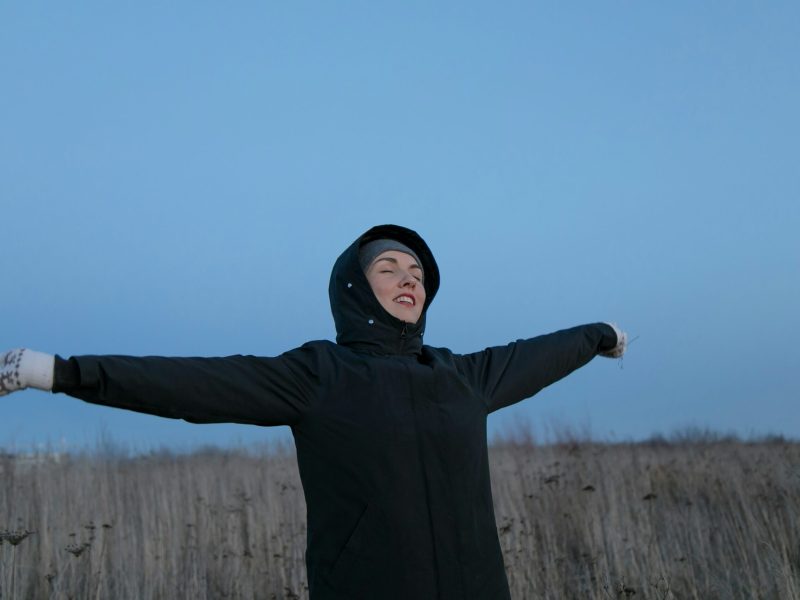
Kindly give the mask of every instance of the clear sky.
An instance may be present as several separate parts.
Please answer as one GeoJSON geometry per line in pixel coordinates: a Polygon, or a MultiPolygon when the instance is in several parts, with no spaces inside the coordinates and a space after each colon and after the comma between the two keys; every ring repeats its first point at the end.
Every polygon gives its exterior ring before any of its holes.
{"type": "MultiPolygon", "coordinates": [[[[6,2],[0,5],[0,218],[3,257],[0,281],[0,350],[23,346],[57,354],[275,355],[311,339],[334,338],[326,285],[335,257],[360,234],[374,224],[395,223],[415,229],[428,241],[442,268],[442,287],[429,312],[426,343],[466,352],[587,322],[613,319],[637,339],[622,362],[600,358],[536,396],[490,417],[490,433],[520,422],[567,425],[607,439],[636,439],[693,426],[741,434],[800,436],[799,334],[800,280],[800,6],[795,2],[576,2],[459,2],[80,2],[6,2]]],[[[244,443],[290,436],[289,430],[230,425],[196,425],[90,405],[66,396],[28,391],[0,399],[0,447],[92,444],[101,436],[138,447],[244,443]]]]}

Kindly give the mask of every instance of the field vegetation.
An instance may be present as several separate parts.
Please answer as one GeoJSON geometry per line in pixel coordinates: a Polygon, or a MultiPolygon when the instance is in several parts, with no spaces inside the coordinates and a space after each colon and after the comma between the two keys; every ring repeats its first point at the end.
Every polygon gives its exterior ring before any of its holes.
{"type": "MultiPolygon", "coordinates": [[[[514,599],[800,599],[800,444],[780,439],[747,441],[704,434],[634,443],[599,443],[577,440],[538,445],[524,435],[495,440],[491,452],[496,519],[514,599]]],[[[300,599],[308,597],[303,559],[305,547],[305,506],[292,448],[273,447],[267,450],[199,450],[186,454],[158,452],[133,457],[119,452],[93,452],[23,458],[9,453],[0,456],[0,599],[300,599]]]]}

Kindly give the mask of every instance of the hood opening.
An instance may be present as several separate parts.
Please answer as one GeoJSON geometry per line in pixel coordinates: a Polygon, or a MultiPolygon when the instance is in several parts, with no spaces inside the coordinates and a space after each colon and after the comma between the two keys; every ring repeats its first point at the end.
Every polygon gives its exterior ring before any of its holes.
{"type": "Polygon", "coordinates": [[[337,333],[336,342],[358,350],[381,354],[418,354],[421,350],[427,310],[439,288],[439,270],[432,253],[425,241],[413,230],[397,225],[380,225],[370,229],[355,240],[339,257],[333,267],[329,285],[329,296],[337,333]],[[424,272],[424,285],[426,298],[421,315],[417,323],[406,323],[387,312],[377,299],[360,265],[359,252],[361,246],[374,240],[383,238],[393,239],[409,247],[417,254],[424,272]]]}

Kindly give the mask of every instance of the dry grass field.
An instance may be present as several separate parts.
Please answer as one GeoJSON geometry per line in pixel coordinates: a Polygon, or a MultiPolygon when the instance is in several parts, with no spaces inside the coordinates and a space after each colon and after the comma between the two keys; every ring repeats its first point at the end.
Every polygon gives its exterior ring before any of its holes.
{"type": "MultiPolygon", "coordinates": [[[[521,438],[497,442],[492,448],[492,471],[497,523],[514,599],[800,599],[800,444],[777,439],[749,443],[732,439],[688,435],[687,439],[629,444],[606,444],[576,441],[537,446],[521,438]]],[[[292,449],[274,449],[262,452],[209,450],[180,455],[161,452],[135,458],[113,453],[91,453],[52,457],[0,456],[0,599],[285,599],[308,598],[303,559],[305,544],[305,507],[292,449]]]]}

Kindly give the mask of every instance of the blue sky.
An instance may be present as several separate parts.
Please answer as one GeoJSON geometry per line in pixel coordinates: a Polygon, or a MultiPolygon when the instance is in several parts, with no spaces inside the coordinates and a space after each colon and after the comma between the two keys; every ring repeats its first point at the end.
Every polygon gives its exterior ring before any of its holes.
{"type": "MultiPolygon", "coordinates": [[[[490,433],[527,421],[537,429],[571,427],[608,439],[636,439],[693,426],[748,435],[775,433],[800,438],[799,332],[800,268],[798,141],[800,137],[800,9],[796,3],[689,2],[544,4],[527,2],[351,3],[64,3],[17,2],[0,5],[0,204],[3,255],[0,348],[27,347],[57,354],[274,355],[312,339],[334,337],[326,286],[333,261],[352,240],[375,223],[397,223],[415,229],[428,241],[440,264],[443,284],[428,317],[427,343],[466,352],[587,322],[612,320],[637,337],[622,363],[600,358],[537,396],[490,417],[490,433]]],[[[289,430],[229,425],[199,426],[90,405],[66,396],[27,391],[0,399],[0,447],[94,444],[101,436],[138,447],[244,443],[288,437],[289,430]]]]}

